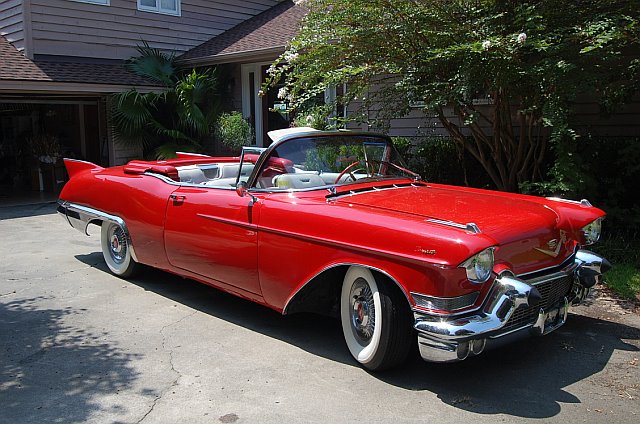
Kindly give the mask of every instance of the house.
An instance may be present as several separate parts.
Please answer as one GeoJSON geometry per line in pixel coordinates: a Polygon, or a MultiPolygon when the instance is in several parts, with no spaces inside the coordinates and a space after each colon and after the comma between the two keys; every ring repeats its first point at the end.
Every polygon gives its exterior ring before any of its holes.
{"type": "MultiPolygon", "coordinates": [[[[250,0],[239,2],[228,0],[6,0],[0,3],[0,196],[3,188],[19,186],[55,191],[62,170],[51,166],[34,163],[34,156],[46,158],[52,135],[58,141],[63,154],[106,165],[121,164],[139,155],[139,151],[117,143],[109,125],[110,94],[134,87],[140,91],[159,89],[154,84],[128,71],[123,61],[136,55],[136,47],[144,41],[165,51],[179,53],[178,63],[185,68],[215,66],[225,75],[228,108],[241,111],[255,129],[257,146],[268,145],[267,131],[289,126],[291,122],[286,103],[277,97],[278,87],[260,93],[269,66],[285,49],[287,44],[297,33],[307,10],[300,0],[250,0]]],[[[640,105],[637,101],[609,119],[601,119],[596,103],[586,101],[577,106],[577,126],[590,134],[629,137],[638,134],[635,122],[640,105]]],[[[417,103],[411,113],[391,122],[390,135],[412,137],[446,134],[437,119],[427,116],[417,103]]],[[[327,100],[334,99],[341,86],[324,94],[327,100]]],[[[349,105],[338,113],[349,114],[354,105],[349,105]]]]}
{"type": "Polygon", "coordinates": [[[116,142],[109,126],[110,94],[135,88],[142,91],[159,89],[154,84],[130,72],[125,65],[125,60],[136,55],[136,47],[145,41],[152,47],[179,54],[204,43],[278,4],[279,0],[248,0],[240,2],[229,0],[3,0],[0,4],[0,195],[13,191],[35,189],[55,192],[64,180],[64,170],[59,164],[52,164],[50,157],[59,154],[84,159],[104,165],[120,164],[137,155],[137,150],[125,147],[116,142]]]}
{"type": "MultiPolygon", "coordinates": [[[[303,1],[285,0],[275,6],[190,50],[177,59],[184,66],[194,67],[215,65],[230,76],[234,83],[230,95],[234,110],[242,110],[244,117],[255,127],[257,144],[262,146],[268,142],[266,135],[268,131],[288,126],[291,116],[275,112],[287,108],[277,96],[278,86],[266,93],[260,93],[269,65],[284,52],[287,44],[297,33],[307,12],[303,1]]],[[[637,99],[620,110],[614,116],[603,117],[597,104],[588,98],[583,98],[575,107],[574,125],[580,132],[594,136],[619,137],[637,137],[638,129],[636,124],[640,103],[637,99]]],[[[425,113],[422,104],[416,103],[408,115],[390,121],[389,133],[393,136],[416,138],[448,134],[436,117],[425,113]]],[[[335,99],[338,87],[325,93],[325,100],[335,99]]],[[[357,105],[349,105],[340,112],[347,115],[355,111],[357,105]]],[[[367,125],[348,124],[350,128],[370,129],[367,125]]],[[[374,111],[369,111],[369,120],[374,121],[376,117],[374,111]]],[[[483,105],[488,99],[478,99],[478,104],[483,105]]],[[[449,116],[455,119],[452,110],[448,110],[449,116]]]]}
{"type": "Polygon", "coordinates": [[[217,66],[222,73],[226,74],[231,82],[230,90],[231,108],[243,112],[244,117],[249,121],[255,130],[257,145],[262,146],[268,143],[266,135],[268,131],[289,127],[291,118],[285,111],[286,105],[277,97],[278,87],[272,88],[262,96],[260,92],[267,75],[267,70],[274,60],[284,52],[288,43],[297,33],[307,10],[300,2],[285,0],[258,15],[243,22],[231,29],[191,49],[178,58],[178,63],[186,67],[217,66]]]}

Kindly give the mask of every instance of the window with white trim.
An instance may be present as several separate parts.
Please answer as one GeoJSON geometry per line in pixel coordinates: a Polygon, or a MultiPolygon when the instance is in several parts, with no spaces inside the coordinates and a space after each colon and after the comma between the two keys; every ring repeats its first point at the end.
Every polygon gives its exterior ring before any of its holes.
{"type": "Polygon", "coordinates": [[[180,0],[137,0],[138,10],[147,12],[151,12],[174,15],[180,16],[181,12],[180,5],[180,0]]]}
{"type": "Polygon", "coordinates": [[[71,0],[73,1],[85,3],[95,4],[100,5],[104,5],[109,6],[110,4],[110,0],[71,0]]]}

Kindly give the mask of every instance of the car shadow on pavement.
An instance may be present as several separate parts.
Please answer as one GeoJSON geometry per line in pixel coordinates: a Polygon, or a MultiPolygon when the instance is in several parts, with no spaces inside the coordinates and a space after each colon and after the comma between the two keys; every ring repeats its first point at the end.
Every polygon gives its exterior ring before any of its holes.
{"type": "MultiPolygon", "coordinates": [[[[285,316],[264,306],[240,298],[204,284],[149,267],[143,267],[143,271],[135,277],[127,280],[128,282],[206,314],[297,346],[313,354],[346,364],[357,366],[343,342],[341,329],[337,320],[310,313],[302,313],[289,316],[285,316]]],[[[77,260],[110,274],[100,252],[85,255],[76,255],[77,260]]]]}
{"type": "MultiPolygon", "coordinates": [[[[396,369],[379,373],[368,373],[373,377],[392,385],[413,391],[428,391],[437,395],[444,403],[463,410],[480,414],[505,414],[528,418],[549,418],[558,414],[562,404],[582,402],[565,388],[587,378],[605,378],[596,375],[604,370],[615,351],[639,351],[638,347],[625,341],[637,342],[640,338],[640,329],[618,323],[571,314],[566,325],[555,332],[544,337],[528,338],[488,351],[477,357],[453,364],[436,364],[423,362],[417,353],[404,365],[396,369]]],[[[311,314],[281,315],[265,307],[238,298],[200,283],[157,270],[147,268],[143,274],[129,281],[135,285],[207,314],[291,344],[316,355],[351,366],[359,366],[351,357],[343,341],[339,321],[311,314]]],[[[107,272],[107,267],[100,259],[102,253],[76,256],[79,260],[107,272]]],[[[618,381],[614,379],[603,383],[621,388],[628,382],[618,381]]]]}
{"type": "Polygon", "coordinates": [[[626,385],[632,388],[636,383],[637,365],[627,363],[611,365],[610,361],[615,351],[625,351],[636,352],[640,349],[627,341],[637,344],[640,339],[640,329],[621,324],[579,315],[571,314],[565,326],[544,337],[531,337],[488,351],[477,357],[453,364],[434,364],[415,359],[401,368],[379,375],[381,379],[391,384],[411,390],[427,390],[436,394],[444,403],[471,412],[482,414],[505,414],[529,418],[548,418],[559,414],[562,404],[575,404],[582,402],[566,388],[589,377],[598,383],[622,391],[626,385]],[[608,364],[616,369],[627,368],[632,373],[602,373],[608,364]]]}
{"type": "Polygon", "coordinates": [[[35,423],[46,422],[84,422],[102,409],[97,395],[112,395],[131,386],[140,375],[130,364],[140,356],[124,352],[106,341],[108,336],[105,332],[96,333],[69,325],[66,320],[75,314],[83,314],[87,312],[70,307],[59,309],[46,309],[41,306],[48,298],[39,297],[0,303],[0,422],[12,423],[25,422],[35,423]]]}

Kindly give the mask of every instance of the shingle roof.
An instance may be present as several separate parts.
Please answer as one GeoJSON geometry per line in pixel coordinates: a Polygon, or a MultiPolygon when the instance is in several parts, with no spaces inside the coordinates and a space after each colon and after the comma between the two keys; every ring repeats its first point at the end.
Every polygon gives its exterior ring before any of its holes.
{"type": "Polygon", "coordinates": [[[122,63],[95,63],[40,61],[32,61],[19,52],[6,38],[0,35],[0,80],[58,82],[117,85],[128,86],[156,86],[157,84],[132,72],[122,63]]]}
{"type": "Polygon", "coordinates": [[[277,5],[241,23],[227,31],[188,51],[179,57],[179,61],[192,62],[200,62],[219,57],[225,57],[280,48],[284,49],[288,42],[298,33],[302,19],[307,14],[307,8],[302,5],[291,0],[285,0],[277,5]]]}

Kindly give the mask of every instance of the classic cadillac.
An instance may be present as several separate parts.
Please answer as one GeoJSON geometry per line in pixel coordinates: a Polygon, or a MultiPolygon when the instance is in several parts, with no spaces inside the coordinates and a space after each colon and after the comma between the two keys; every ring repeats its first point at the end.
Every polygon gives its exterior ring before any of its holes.
{"type": "Polygon", "coordinates": [[[157,161],[131,161],[126,165],[106,169],[84,161],[65,160],[70,179],[62,191],[58,211],[71,226],[86,233],[89,224],[101,225],[101,245],[105,262],[114,274],[127,279],[140,263],[188,277],[287,314],[306,311],[339,318],[349,352],[365,368],[378,371],[403,362],[416,343],[424,360],[447,363],[482,354],[486,347],[512,336],[525,334],[544,335],[565,324],[570,306],[580,303],[610,265],[605,259],[583,248],[598,240],[604,213],[587,202],[537,197],[436,184],[425,181],[407,169],[388,137],[369,133],[341,131],[322,132],[307,127],[270,132],[273,143],[267,149],[245,148],[240,157],[215,157],[180,153],[176,159],[157,161]]]}

